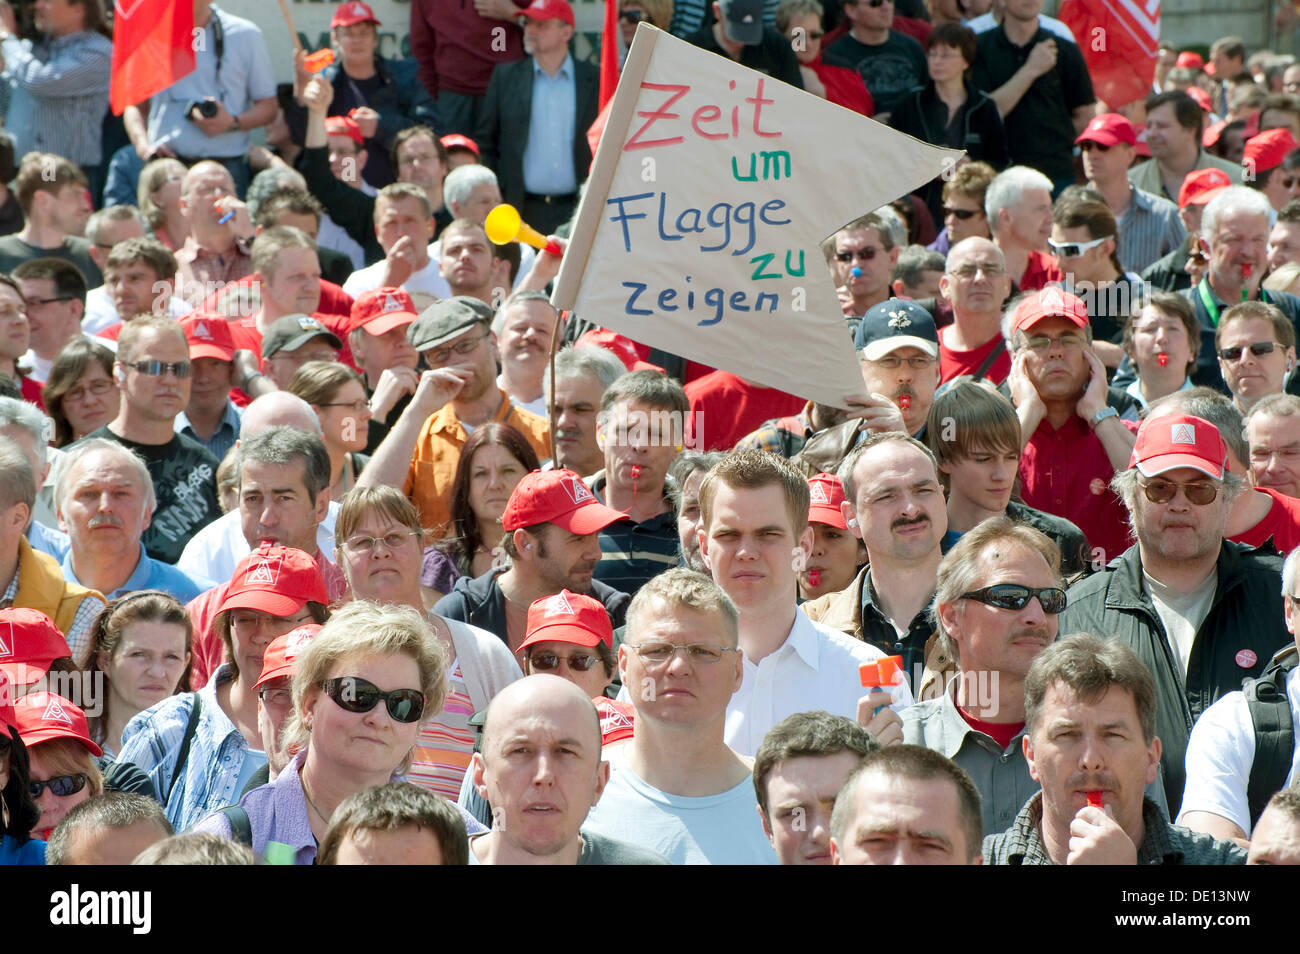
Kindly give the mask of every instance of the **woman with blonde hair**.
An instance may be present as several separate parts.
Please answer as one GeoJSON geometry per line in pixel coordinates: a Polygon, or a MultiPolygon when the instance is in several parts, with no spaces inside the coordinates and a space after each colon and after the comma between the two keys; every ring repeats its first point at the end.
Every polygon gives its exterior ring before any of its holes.
{"type": "Polygon", "coordinates": [[[183,245],[188,234],[188,227],[179,205],[182,181],[186,173],[186,166],[175,158],[164,157],[153,160],[145,165],[139,176],[137,190],[137,205],[153,237],[173,251],[177,250],[183,245]]]}

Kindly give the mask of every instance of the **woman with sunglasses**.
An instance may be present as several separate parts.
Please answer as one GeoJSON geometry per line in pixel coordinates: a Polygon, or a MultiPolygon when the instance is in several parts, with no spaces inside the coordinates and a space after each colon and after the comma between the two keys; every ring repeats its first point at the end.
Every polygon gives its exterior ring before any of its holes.
{"type": "Polygon", "coordinates": [[[674,6],[673,0],[620,0],[618,5],[620,34],[622,42],[622,49],[620,59],[620,69],[632,43],[639,24],[643,21],[668,32],[673,18],[674,6]]]}
{"type": "Polygon", "coordinates": [[[254,686],[261,674],[264,650],[277,637],[307,622],[323,623],[328,617],[328,594],[315,561],[301,550],[265,543],[239,563],[212,623],[222,643],[226,659],[201,691],[174,695],[133,718],[124,729],[119,761],[132,762],[149,775],[173,827],[181,832],[214,810],[234,802],[256,771],[267,762],[258,719],[258,699],[254,686]]]}
{"type": "Polygon", "coordinates": [[[799,64],[805,90],[865,116],[874,115],[874,103],[861,75],[857,70],[825,63],[822,54],[824,7],[816,0],[782,0],[775,13],[776,30],[789,39],[799,64]]]}
{"type": "Polygon", "coordinates": [[[571,681],[593,699],[603,696],[615,676],[617,664],[613,648],[613,631],[605,606],[591,597],[562,590],[557,595],[536,600],[529,608],[527,632],[518,652],[523,658],[525,675],[549,673],[571,681]]]}
{"type": "Polygon", "coordinates": [[[100,712],[89,720],[91,738],[111,756],[120,748],[123,729],[136,714],[155,705],[178,692],[189,692],[192,624],[183,604],[168,594],[157,591],[144,591],[127,595],[112,602],[101,613],[92,629],[89,673],[99,673],[103,688],[100,712]]]}
{"type": "Polygon", "coordinates": [[[12,698],[13,690],[5,673],[0,671],[0,866],[15,865],[44,865],[45,841],[31,837],[40,818],[41,812],[30,792],[30,762],[27,750],[19,734],[12,698]]]}
{"type": "Polygon", "coordinates": [[[308,402],[319,419],[331,469],[331,500],[340,500],[356,483],[370,457],[361,453],[367,444],[371,414],[363,380],[354,370],[338,362],[313,361],[305,364],[294,373],[288,391],[308,402]]]}
{"type": "Polygon", "coordinates": [[[26,748],[30,764],[29,791],[41,813],[34,831],[36,837],[46,841],[53,830],[69,811],[104,790],[104,780],[96,760],[103,752],[90,738],[85,712],[63,696],[45,692],[36,692],[17,699],[13,705],[16,728],[26,748]]]}
{"type": "MultiPolygon", "coordinates": [[[[469,722],[474,713],[484,711],[495,694],[522,675],[514,657],[498,637],[476,627],[427,612],[428,623],[446,655],[447,703],[420,728],[408,780],[455,800],[458,795],[474,749],[476,732],[469,722]]],[[[420,585],[422,531],[417,511],[406,496],[391,486],[356,488],[342,501],[336,524],[336,559],[346,575],[353,598],[380,604],[406,606],[425,614],[420,585]]]]}
{"type": "Polygon", "coordinates": [[[118,415],[121,393],[115,385],[112,373],[114,358],[113,352],[103,345],[88,339],[78,338],[65,346],[54,359],[43,394],[45,408],[55,425],[52,447],[61,448],[105,426],[118,415]]]}
{"type": "Polygon", "coordinates": [[[536,452],[519,431],[507,424],[490,422],[475,429],[462,449],[452,487],[450,535],[425,551],[420,582],[425,588],[426,607],[451,591],[457,579],[463,576],[478,577],[491,570],[498,560],[494,552],[504,533],[500,521],[509,498],[522,476],[540,467],[536,452]]]}
{"type": "Polygon", "coordinates": [[[236,806],[203,819],[194,830],[242,840],[239,830],[246,824],[255,856],[264,856],[270,840],[291,846],[296,864],[312,864],[336,807],[350,796],[401,777],[409,765],[421,724],[441,709],[446,691],[446,653],[432,634],[422,611],[410,607],[354,602],[340,609],[312,640],[298,660],[292,688],[294,710],[284,731],[283,744],[295,757],[274,782],[249,791],[236,806]]]}

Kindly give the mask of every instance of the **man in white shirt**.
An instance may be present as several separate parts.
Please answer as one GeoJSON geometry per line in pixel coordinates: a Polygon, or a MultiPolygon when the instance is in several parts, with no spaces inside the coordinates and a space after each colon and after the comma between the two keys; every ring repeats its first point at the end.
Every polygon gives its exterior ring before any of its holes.
{"type": "Polygon", "coordinates": [[[634,736],[610,754],[611,776],[599,803],[590,811],[584,830],[627,840],[667,857],[674,864],[775,864],[777,859],[760,823],[749,762],[724,742],[727,705],[742,682],[742,654],[738,644],[738,608],[716,584],[696,572],[677,567],[659,575],[643,586],[629,607],[625,639],[619,650],[619,676],[636,711],[634,736]]]}
{"type": "Polygon", "coordinates": [[[543,392],[543,377],[547,367],[551,343],[559,317],[544,291],[523,291],[513,294],[498,311],[493,323],[493,330],[497,337],[498,349],[502,370],[497,379],[498,386],[509,394],[514,404],[543,417],[547,416],[546,398],[543,392]]]}
{"type": "Polygon", "coordinates": [[[725,742],[742,755],[754,755],[769,729],[793,713],[818,709],[857,720],[883,744],[901,740],[901,720],[887,706],[905,707],[913,699],[906,685],[864,696],[858,666],[884,657],[883,651],[808,619],[797,607],[797,573],[805,564],[813,543],[813,533],[808,524],[809,492],[806,479],[785,460],[760,451],[739,451],[728,456],[711,470],[700,485],[700,553],[713,578],[738,607],[743,681],[727,707],[725,742]]]}
{"type": "Polygon", "coordinates": [[[355,298],[368,291],[381,287],[399,286],[412,294],[419,292],[438,299],[451,297],[453,292],[440,273],[438,260],[430,256],[429,251],[434,223],[427,195],[423,189],[411,183],[398,182],[384,187],[377,195],[374,207],[375,235],[386,256],[383,260],[354,272],[343,285],[344,291],[355,298]]]}

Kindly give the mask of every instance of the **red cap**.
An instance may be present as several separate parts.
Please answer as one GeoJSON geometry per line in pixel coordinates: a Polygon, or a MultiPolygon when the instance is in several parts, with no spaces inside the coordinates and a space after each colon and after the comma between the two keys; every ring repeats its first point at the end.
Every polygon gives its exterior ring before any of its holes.
{"type": "Polygon", "coordinates": [[[1224,189],[1232,185],[1230,177],[1221,169],[1210,167],[1188,173],[1184,179],[1178,194],[1178,206],[1183,209],[1190,205],[1204,205],[1224,189]]]}
{"type": "Polygon", "coordinates": [[[1151,159],[1152,155],[1146,140],[1146,129],[1144,124],[1134,123],[1133,128],[1135,140],[1136,155],[1151,159]]]}
{"type": "Polygon", "coordinates": [[[1226,446],[1216,426],[1208,421],[1193,416],[1182,415],[1178,416],[1160,416],[1144,421],[1137,435],[1130,463],[1144,477],[1152,477],[1177,468],[1193,468],[1216,480],[1222,480],[1226,465],[1226,446]]]}
{"type": "Polygon", "coordinates": [[[1201,55],[1193,51],[1183,51],[1178,54],[1175,65],[1182,68],[1202,69],[1205,65],[1205,61],[1201,55]]]}
{"type": "Polygon", "coordinates": [[[637,350],[636,343],[622,335],[605,329],[592,329],[581,335],[575,342],[575,346],[587,345],[605,348],[613,353],[629,371],[644,370],[654,370],[663,373],[664,369],[656,365],[644,361],[637,350]]]}
{"type": "Polygon", "coordinates": [[[1122,143],[1136,145],[1136,135],[1130,122],[1126,117],[1117,113],[1107,113],[1090,120],[1085,129],[1075,140],[1076,145],[1088,141],[1109,147],[1122,143]]]}
{"type": "Polygon", "coordinates": [[[359,0],[350,0],[336,10],[330,22],[330,29],[366,22],[374,23],[376,26],[381,25],[369,5],[359,0]]]}
{"type": "Polygon", "coordinates": [[[355,300],[351,309],[349,331],[363,328],[371,335],[380,336],[397,327],[411,324],[417,317],[415,305],[410,295],[403,289],[396,287],[382,287],[364,293],[355,300]]]}
{"type": "Polygon", "coordinates": [[[301,611],[309,600],[327,605],[330,600],[318,566],[314,559],[301,550],[280,545],[263,543],[237,565],[225,596],[217,611],[224,612],[235,609],[249,609],[264,612],[277,617],[288,617],[301,611]]]}
{"type": "Polygon", "coordinates": [[[1089,315],[1085,304],[1076,296],[1055,287],[1046,287],[1026,296],[1017,307],[1013,331],[1025,331],[1042,320],[1055,317],[1066,318],[1080,328],[1088,327],[1090,322],[1089,315]]]}
{"type": "Polygon", "coordinates": [[[602,696],[592,700],[600,717],[602,740],[602,745],[608,745],[614,742],[630,739],[634,733],[635,709],[631,703],[619,702],[602,696]]]}
{"type": "Polygon", "coordinates": [[[297,671],[297,658],[305,651],[306,647],[322,628],[318,623],[306,623],[275,639],[268,645],[263,655],[263,667],[259,678],[254,685],[254,690],[275,678],[295,676],[297,671]]]}
{"type": "Polygon", "coordinates": [[[1257,174],[1280,166],[1288,153],[1297,148],[1297,143],[1290,131],[1284,128],[1273,128],[1256,135],[1246,141],[1244,150],[1243,165],[1257,174]]]}
{"type": "Polygon", "coordinates": [[[34,683],[46,675],[52,662],[72,655],[65,637],[48,616],[36,610],[27,608],[0,608],[0,672],[6,673],[13,686],[25,686],[34,683]]]}
{"type": "Polygon", "coordinates": [[[839,506],[846,499],[841,481],[835,475],[827,473],[819,473],[807,479],[810,495],[809,522],[821,523],[843,530],[848,529],[839,506]]]}
{"type": "Polygon", "coordinates": [[[1185,91],[1197,104],[1204,112],[1209,113],[1213,111],[1212,102],[1207,92],[1199,87],[1192,86],[1185,91]]]}
{"type": "Polygon", "coordinates": [[[592,648],[601,642],[612,649],[613,643],[612,626],[606,609],[599,600],[563,589],[559,593],[533,601],[528,610],[526,636],[518,651],[540,642],[557,641],[592,648]]]}
{"type": "Polygon", "coordinates": [[[190,360],[201,358],[214,358],[225,361],[233,362],[235,350],[232,334],[227,320],[219,315],[200,313],[186,317],[181,322],[189,347],[190,360]]]}
{"type": "Polygon", "coordinates": [[[17,724],[13,706],[15,698],[15,693],[6,674],[0,669],[0,734],[8,737],[10,729],[16,728],[17,724]]]}
{"type": "Polygon", "coordinates": [[[627,515],[600,503],[576,473],[562,469],[547,471],[533,471],[523,477],[512,491],[501,518],[503,530],[510,531],[542,523],[553,523],[571,533],[583,535],[594,533],[619,520],[625,519],[627,515]]]}
{"type": "Polygon", "coordinates": [[[475,141],[467,136],[457,133],[441,136],[440,141],[444,148],[449,151],[453,149],[461,148],[472,152],[475,157],[481,157],[480,149],[475,141]]]}
{"type": "Polygon", "coordinates": [[[1202,146],[1208,149],[1216,144],[1221,134],[1230,121],[1225,119],[1210,125],[1205,130],[1202,137],[1202,146]]]}
{"type": "Polygon", "coordinates": [[[514,17],[525,17],[537,21],[544,21],[552,19],[559,19],[571,26],[575,25],[574,13],[570,4],[564,0],[533,0],[528,7],[514,13],[514,17]]]}
{"type": "Polygon", "coordinates": [[[102,749],[90,738],[86,716],[83,710],[62,696],[42,691],[27,695],[15,700],[12,709],[20,737],[27,748],[41,743],[63,738],[69,738],[81,742],[94,757],[102,755],[102,749]]]}
{"type": "Polygon", "coordinates": [[[334,136],[347,136],[359,145],[364,145],[364,140],[357,122],[349,116],[331,116],[326,118],[325,123],[327,135],[334,136]]]}

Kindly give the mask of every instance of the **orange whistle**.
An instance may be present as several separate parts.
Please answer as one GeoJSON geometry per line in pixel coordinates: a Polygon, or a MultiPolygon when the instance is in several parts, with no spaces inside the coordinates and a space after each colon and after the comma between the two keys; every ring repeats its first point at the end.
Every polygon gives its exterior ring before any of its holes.
{"type": "Polygon", "coordinates": [[[902,672],[902,656],[895,655],[881,658],[877,660],[862,663],[859,668],[860,680],[863,688],[874,688],[891,687],[897,683],[902,672]]]}
{"type": "Polygon", "coordinates": [[[311,73],[318,73],[333,63],[335,58],[332,49],[324,48],[324,49],[308,54],[304,58],[304,68],[311,73]]]}

